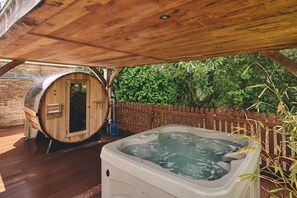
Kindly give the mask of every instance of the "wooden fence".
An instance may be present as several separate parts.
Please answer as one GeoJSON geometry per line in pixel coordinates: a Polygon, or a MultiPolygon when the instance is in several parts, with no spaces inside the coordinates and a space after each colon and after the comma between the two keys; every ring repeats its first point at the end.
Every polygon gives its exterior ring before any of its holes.
{"type": "MultiPolygon", "coordinates": [[[[231,133],[235,131],[238,127],[246,129],[240,132],[250,136],[250,131],[255,131],[260,139],[262,144],[262,147],[265,148],[268,154],[274,158],[277,154],[277,149],[276,145],[280,145],[282,150],[280,154],[284,157],[289,157],[292,155],[290,150],[286,143],[286,136],[279,134],[275,134],[272,129],[279,124],[274,114],[267,115],[263,113],[239,112],[230,111],[222,108],[214,109],[186,107],[184,106],[158,105],[134,103],[124,103],[118,102],[116,105],[116,120],[120,127],[120,129],[134,133],[140,132],[168,124],[179,124],[201,128],[211,129],[213,130],[231,133]],[[262,127],[256,121],[261,121],[264,127],[262,127]]],[[[287,160],[283,157],[283,168],[288,170],[287,160]]],[[[264,166],[266,162],[262,160],[264,166]]]]}

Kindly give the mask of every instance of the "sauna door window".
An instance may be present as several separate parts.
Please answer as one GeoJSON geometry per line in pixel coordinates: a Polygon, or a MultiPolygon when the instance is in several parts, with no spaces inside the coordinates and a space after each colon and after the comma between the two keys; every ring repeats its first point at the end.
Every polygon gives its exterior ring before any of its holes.
{"type": "Polygon", "coordinates": [[[71,82],[67,85],[69,85],[69,120],[69,128],[68,130],[69,134],[75,134],[79,132],[88,132],[88,95],[89,89],[88,82],[71,82]]]}

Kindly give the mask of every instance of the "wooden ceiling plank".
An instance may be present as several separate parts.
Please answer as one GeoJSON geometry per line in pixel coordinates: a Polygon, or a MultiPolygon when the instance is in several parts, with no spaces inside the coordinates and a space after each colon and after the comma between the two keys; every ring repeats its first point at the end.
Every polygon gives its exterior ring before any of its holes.
{"type": "Polygon", "coordinates": [[[28,53],[38,49],[40,50],[45,47],[56,42],[56,41],[51,39],[45,38],[38,38],[38,39],[31,43],[27,44],[22,46],[22,45],[21,41],[18,45],[15,46],[21,46],[23,47],[20,47],[16,50],[8,54],[7,55],[7,56],[12,57],[23,57],[24,59],[29,58],[25,55],[28,54],[28,53]]]}
{"type": "MultiPolygon", "coordinates": [[[[200,1],[195,5],[194,3],[190,4],[191,9],[189,9],[189,5],[185,5],[188,7],[178,7],[179,11],[176,15],[185,10],[192,10],[192,14],[189,14],[190,11],[185,14],[181,14],[180,19],[175,19],[178,17],[171,13],[173,20],[177,20],[179,24],[195,25],[195,21],[197,27],[197,20],[211,20],[212,23],[207,26],[213,26],[213,22],[217,21],[219,24],[223,22],[226,24],[221,26],[240,24],[243,20],[247,20],[247,13],[253,13],[253,15],[248,17],[248,20],[254,20],[261,17],[265,18],[269,16],[278,15],[278,10],[284,10],[283,5],[284,4],[279,1],[273,4],[268,1],[262,1],[257,4],[246,1],[235,2],[233,1],[224,1],[221,3],[212,4],[211,8],[207,5],[213,3],[211,2],[205,3],[204,7],[199,7],[200,1]],[[272,6],[273,9],[270,8],[270,12],[255,12],[260,3],[265,10],[265,4],[271,3],[266,7],[272,6]],[[223,5],[227,6],[231,9],[222,9],[223,5]],[[245,9],[244,15],[242,15],[242,9],[245,9]],[[201,18],[194,18],[195,14],[201,18]],[[237,15],[241,16],[236,18],[237,15]],[[218,7],[214,7],[215,4],[218,7]],[[199,11],[199,15],[196,14],[199,11]],[[233,14],[227,14],[231,12],[233,14]],[[188,19],[188,22],[184,21],[188,19]],[[229,23],[231,19],[232,23],[229,23]],[[198,11],[194,12],[194,10],[198,11]]],[[[160,21],[155,21],[158,16],[154,15],[148,22],[146,18],[138,23],[127,24],[125,24],[125,28],[116,28],[112,27],[113,32],[108,28],[102,29],[104,35],[101,35],[100,30],[96,31],[96,35],[88,41],[102,46],[119,49],[126,51],[129,50],[122,49],[128,46],[132,46],[132,47],[129,51],[136,51],[133,48],[133,43],[138,46],[147,46],[143,49],[146,49],[148,45],[154,45],[161,42],[163,43],[164,39],[168,40],[168,38],[172,35],[167,33],[173,28],[176,30],[170,32],[175,32],[182,28],[172,27],[167,28],[166,23],[158,26],[163,28],[156,28],[160,21]],[[151,33],[144,26],[139,24],[139,23],[146,24],[153,24],[151,33]],[[137,37],[129,39],[123,37],[123,35],[132,35],[138,32],[137,37]],[[150,39],[150,37],[162,39],[151,44],[154,40],[150,39]],[[157,32],[158,29],[164,30],[162,35],[157,32]],[[129,26],[133,25],[127,33],[127,29],[129,30],[129,26]],[[146,40],[146,44],[142,42],[146,40]],[[142,36],[147,34],[147,37],[142,36]],[[124,40],[127,43],[123,43],[124,40]],[[117,45],[116,42],[120,42],[117,45]],[[113,46],[106,46],[111,45],[113,46]]],[[[189,35],[186,37],[180,32],[172,38],[172,40],[180,38],[189,38],[189,35]]],[[[195,26],[191,26],[191,32],[195,31],[195,26]]],[[[89,34],[86,30],[89,28],[83,28],[84,33],[89,34]]],[[[209,29],[205,28],[206,36],[209,29]]],[[[61,32],[69,31],[70,25],[68,30],[65,29],[61,32]]],[[[167,24],[171,24],[169,19],[167,24]]],[[[189,29],[188,25],[185,30],[189,29]]],[[[287,11],[291,12],[292,10],[287,11]]]]}
{"type": "Polygon", "coordinates": [[[212,53],[202,53],[204,54],[194,53],[187,56],[179,56],[173,57],[170,59],[168,59],[165,61],[170,62],[177,62],[182,60],[184,61],[191,60],[195,60],[211,58],[228,56],[241,55],[246,54],[250,54],[255,53],[264,49],[268,50],[275,49],[275,50],[291,48],[295,48],[297,47],[297,43],[296,43],[289,46],[287,45],[283,46],[279,45],[280,46],[274,46],[273,48],[269,47],[261,47],[257,49],[249,50],[237,50],[235,49],[227,51],[212,53]],[[255,50],[257,51],[254,51],[255,50]]]}
{"type": "Polygon", "coordinates": [[[295,26],[292,27],[288,28],[284,31],[280,30],[276,30],[272,33],[267,33],[259,35],[258,33],[243,34],[243,32],[239,32],[235,34],[228,33],[229,37],[218,37],[211,39],[211,37],[207,40],[202,40],[197,37],[196,41],[187,41],[185,40],[182,42],[165,45],[166,43],[155,50],[144,52],[146,55],[158,58],[162,57],[168,59],[169,57],[173,57],[179,54],[190,54],[193,50],[202,53],[216,53],[219,51],[234,49],[239,50],[257,51],[252,48],[257,49],[261,47],[270,47],[271,49],[275,49],[274,45],[275,46],[282,46],[282,48],[291,48],[296,42],[297,35],[295,26]],[[280,37],[283,33],[285,31],[286,37],[280,37]],[[175,49],[179,49],[178,51],[175,49]]]}
{"type": "MultiPolygon", "coordinates": [[[[43,37],[38,35],[34,35],[28,34],[23,39],[16,42],[12,45],[4,49],[0,49],[0,53],[2,57],[11,58],[17,57],[32,60],[43,62],[63,63],[66,59],[68,61],[64,63],[73,64],[77,64],[81,63],[85,65],[95,61],[97,62],[102,60],[111,59],[116,59],[122,57],[130,56],[131,55],[121,52],[114,51],[107,49],[103,49],[95,46],[89,45],[85,45],[80,43],[74,42],[69,42],[62,39],[57,39],[49,37],[43,37]],[[24,48],[20,48],[21,45],[24,48]],[[77,61],[77,63],[74,62],[77,61]]],[[[137,55],[133,55],[134,57],[137,55]]]]}
{"type": "Polygon", "coordinates": [[[108,67],[132,66],[145,64],[197,59],[222,55],[231,55],[258,51],[263,50],[287,48],[296,45],[297,35],[297,7],[296,0],[255,0],[251,1],[237,0],[225,0],[219,1],[215,0],[185,1],[148,1],[134,0],[129,1],[97,0],[84,1],[70,0],[45,0],[45,3],[22,18],[22,27],[26,32],[24,36],[20,30],[16,31],[11,30],[6,39],[1,40],[0,51],[0,56],[7,58],[20,59],[26,59],[38,61],[54,62],[95,66],[99,64],[108,67]],[[160,14],[168,14],[170,18],[164,21],[160,20],[160,14]],[[45,39],[54,40],[52,44],[45,39]],[[35,33],[30,35],[30,31],[35,33]]]}
{"type": "MultiPolygon", "coordinates": [[[[31,40],[26,39],[22,39],[21,44],[23,44],[23,45],[17,44],[18,45],[14,44],[17,43],[14,41],[19,40],[14,37],[16,36],[9,33],[4,36],[6,37],[1,37],[5,39],[4,40],[0,39],[0,55],[2,58],[7,57],[8,57],[8,54],[12,53],[12,52],[17,50],[21,47],[32,42],[32,38],[29,39],[31,40]],[[3,42],[3,47],[2,45],[3,42]]],[[[12,57],[9,58],[12,59],[12,57]]],[[[16,37],[18,36],[17,34],[16,37]]]]}
{"type": "MultiPolygon", "coordinates": [[[[196,49],[196,50],[189,51],[186,53],[177,53],[173,50],[169,51],[169,53],[172,52],[172,55],[169,57],[167,57],[166,61],[170,62],[179,61],[196,60],[201,59],[218,57],[245,54],[256,53],[257,51],[267,49],[267,50],[272,49],[280,50],[279,49],[295,48],[297,47],[297,43],[294,44],[290,45],[285,44],[285,45],[270,46],[266,46],[264,45],[257,48],[250,46],[249,48],[243,49],[240,50],[235,47],[234,48],[231,46],[222,50],[218,49],[216,49],[211,52],[206,52],[197,48],[196,49]]],[[[162,53],[157,51],[156,54],[160,53],[162,53]]],[[[162,56],[162,55],[163,54],[159,55],[162,56]]]]}
{"type": "Polygon", "coordinates": [[[63,10],[63,12],[59,12],[54,16],[50,18],[44,23],[39,26],[32,31],[32,32],[46,35],[51,33],[74,21],[91,12],[97,9],[107,3],[111,1],[112,0],[89,0],[87,1],[76,1],[63,10]]]}
{"type": "MultiPolygon", "coordinates": [[[[111,26],[100,26],[97,28],[98,30],[94,36],[94,38],[90,38],[92,41],[98,38],[98,35],[104,34],[103,38],[104,37],[111,34],[120,35],[123,34],[123,30],[127,29],[127,27],[131,26],[137,26],[139,29],[132,29],[132,32],[143,29],[145,23],[146,24],[152,24],[156,30],[156,24],[162,24],[159,18],[161,14],[166,14],[171,15],[171,20],[176,20],[177,17],[181,17],[185,16],[189,18],[188,21],[193,21],[193,26],[196,22],[197,25],[197,19],[193,20],[193,15],[197,15],[198,10],[199,12],[199,17],[205,8],[210,7],[206,10],[217,10],[221,13],[223,9],[215,9],[210,6],[220,4],[225,5],[228,1],[227,7],[229,7],[222,12],[224,12],[231,9],[232,11],[234,8],[238,9],[252,4],[248,1],[241,1],[240,3],[232,1],[227,0],[227,1],[204,0],[202,1],[182,1],[182,3],[178,4],[173,0],[173,5],[169,6],[162,6],[161,2],[158,2],[159,8],[152,7],[153,11],[146,15],[141,15],[137,14],[137,17],[132,17],[132,22],[129,17],[126,21],[121,21],[115,25],[111,26]],[[143,25],[138,25],[142,23],[143,25]],[[245,3],[248,2],[248,4],[245,3]],[[117,32],[114,31],[117,30],[117,32]]],[[[90,29],[97,25],[102,25],[102,23],[94,23],[94,20],[88,20],[87,18],[83,18],[75,22],[80,25],[82,21],[90,21],[90,29]]],[[[60,30],[62,34],[68,31],[75,25],[70,24],[70,25],[60,30]]],[[[83,31],[86,33],[87,28],[83,28],[79,31],[83,31]]],[[[93,18],[97,16],[96,13],[91,13],[93,18]]],[[[108,10],[102,10],[103,14],[106,12],[111,12],[108,10]]],[[[147,4],[148,3],[142,0],[143,4],[147,4]]],[[[58,38],[60,33],[55,33],[58,38]]],[[[187,25],[192,25],[191,23],[187,23],[187,25]]],[[[167,1],[165,5],[169,5],[167,1]]],[[[118,6],[120,10],[123,8],[118,6]]],[[[148,10],[147,5],[145,5],[147,10],[148,10]]],[[[112,39],[114,35],[111,36],[112,39]]],[[[76,28],[80,29],[79,27],[76,28]]],[[[179,20],[180,25],[181,24],[179,20]]]]}
{"type": "Polygon", "coordinates": [[[56,42],[51,43],[46,46],[42,48],[37,47],[32,51],[30,51],[26,54],[23,56],[30,57],[33,59],[52,60],[50,59],[56,60],[67,59],[65,58],[70,59],[74,57],[72,56],[78,56],[80,55],[79,52],[81,49],[79,49],[83,46],[72,43],[67,43],[54,40],[56,42]],[[75,50],[80,50],[76,52],[75,50]]]}
{"type": "Polygon", "coordinates": [[[28,33],[32,28],[31,26],[25,25],[27,24],[20,22],[18,22],[14,24],[5,34],[0,37],[0,41],[1,45],[0,46],[0,50],[5,49],[5,48],[10,46],[11,45],[16,41],[20,39],[20,38],[28,33]]]}
{"type": "MultiPolygon", "coordinates": [[[[262,49],[284,49],[293,47],[297,47],[296,43],[291,43],[293,44],[289,45],[285,43],[279,43],[271,44],[264,42],[260,42],[259,40],[259,45],[257,46],[253,46],[253,42],[237,41],[238,42],[233,42],[229,45],[222,45],[217,48],[215,46],[211,46],[214,48],[208,48],[208,50],[204,50],[202,45],[197,45],[193,44],[192,47],[192,51],[188,50],[187,52],[177,52],[176,50],[168,48],[169,49],[165,52],[162,50],[149,53],[151,56],[162,57],[166,57],[165,61],[166,60],[179,59],[179,57],[182,61],[183,57],[189,57],[193,56],[193,58],[195,58],[195,54],[199,54],[203,57],[204,55],[208,56],[212,54],[215,55],[219,53],[222,54],[231,55],[235,55],[238,53],[236,52],[241,53],[242,51],[257,52],[257,50],[262,49]],[[240,49],[240,47],[245,44],[247,45],[244,49],[240,49]]],[[[186,48],[187,50],[187,46],[184,46],[177,49],[181,50],[181,51],[186,48]]]]}
{"type": "Polygon", "coordinates": [[[17,60],[13,60],[13,61],[7,63],[1,67],[0,68],[0,77],[7,72],[12,69],[19,65],[24,63],[24,61],[17,60]]]}
{"type": "Polygon", "coordinates": [[[289,71],[295,76],[297,77],[297,63],[292,60],[286,56],[275,50],[270,50],[266,51],[260,51],[259,54],[260,54],[265,57],[266,57],[275,62],[281,65],[287,69],[289,71]]]}
{"type": "MultiPolygon", "coordinates": [[[[172,40],[184,38],[186,32],[187,33],[187,37],[194,32],[198,32],[210,30],[207,26],[203,26],[200,22],[203,18],[209,16],[205,13],[205,16],[200,16],[201,12],[205,12],[205,6],[206,7],[213,2],[206,1],[202,4],[201,1],[196,1],[196,4],[191,2],[191,5],[186,4],[177,8],[178,12],[166,11],[172,17],[167,21],[157,20],[159,15],[158,13],[142,20],[137,23],[130,24],[123,29],[118,29],[112,32],[106,31],[104,35],[97,35],[96,39],[92,41],[95,43],[101,41],[101,45],[110,43],[110,39],[113,39],[117,41],[123,41],[123,35],[131,35],[137,33],[135,40],[137,39],[142,41],[146,41],[143,45],[147,45],[152,42],[157,43],[163,42],[164,40],[168,41],[170,37],[172,40]],[[199,12],[199,17],[195,17],[195,13],[197,16],[197,12],[199,12]],[[102,44],[102,38],[106,38],[110,38],[104,40],[102,44]],[[147,26],[141,25],[139,24],[148,24],[147,26]],[[191,28],[188,26],[191,25],[191,28]]],[[[129,39],[125,38],[125,41],[131,41],[130,45],[134,43],[133,36],[129,39]]],[[[222,9],[217,9],[222,16],[222,9]]],[[[217,17],[221,20],[221,16],[217,17]]],[[[242,4],[235,3],[237,4],[242,6],[242,4]]],[[[216,15],[220,15],[217,12],[216,15]]],[[[216,18],[213,18],[213,22],[216,18]]],[[[232,8],[232,6],[229,7],[232,8]]]]}
{"type": "MultiPolygon", "coordinates": [[[[230,37],[233,38],[237,38],[230,34],[231,33],[238,35],[237,39],[240,40],[246,35],[251,38],[256,39],[254,38],[259,38],[260,34],[262,36],[259,32],[246,30],[241,30],[241,32],[236,29],[236,26],[234,28],[234,23],[231,27],[231,28],[225,25],[226,23],[230,23],[226,18],[226,21],[220,25],[222,25],[222,27],[213,30],[211,29],[207,29],[203,32],[202,33],[200,29],[199,32],[192,31],[192,35],[197,35],[196,38],[192,36],[190,37],[188,33],[188,35],[181,35],[182,41],[181,39],[180,43],[177,41],[173,44],[175,44],[176,48],[178,48],[178,44],[187,44],[189,45],[194,41],[202,37],[204,41],[211,40],[216,40],[222,38],[229,39],[230,37]],[[206,38],[208,34],[210,38],[206,38]],[[188,38],[190,38],[191,39],[186,40],[184,40],[188,38]],[[223,29],[221,28],[224,27],[223,29]],[[229,33],[228,31],[229,28],[229,33]]],[[[236,25],[243,28],[242,24],[236,25]]],[[[217,45],[221,42],[218,40],[217,45]]],[[[291,26],[296,27],[292,23],[291,26]]],[[[282,30],[282,27],[278,28],[282,30]]],[[[225,19],[224,17],[221,19],[225,19]]],[[[296,21],[295,19],[295,23],[296,25],[296,21]]],[[[274,19],[271,20],[274,21],[274,19]]],[[[285,21],[287,20],[282,20],[285,21]]],[[[162,44],[164,43],[163,41],[162,44]]]]}
{"type": "MultiPolygon", "coordinates": [[[[86,41],[84,36],[87,36],[87,40],[90,41],[97,39],[98,35],[103,34],[107,35],[117,29],[121,29],[122,30],[130,24],[137,24],[142,23],[144,19],[152,15],[156,15],[156,11],[158,13],[156,20],[160,20],[159,17],[163,14],[163,10],[172,9],[179,5],[189,2],[191,0],[161,1],[151,1],[135,0],[133,1],[112,1],[106,4],[94,11],[70,23],[56,31],[51,34],[51,35],[59,38],[63,38],[73,40],[81,40],[82,42],[86,41]],[[100,22],[97,20],[100,19],[100,22]]],[[[56,18],[57,22],[62,19],[56,18]]]]}
{"type": "Polygon", "coordinates": [[[22,18],[26,20],[29,22],[40,25],[47,20],[51,18],[57,14],[61,12],[66,8],[76,2],[76,0],[43,0],[42,4],[38,6],[33,10],[26,15],[26,16],[22,18]]]}
{"type": "Polygon", "coordinates": [[[76,61],[89,62],[95,59],[98,60],[109,58],[115,58],[124,56],[128,55],[120,52],[115,52],[110,50],[102,49],[98,48],[75,43],[60,41],[58,41],[54,40],[57,42],[54,42],[42,48],[38,48],[38,47],[34,50],[33,50],[23,56],[29,57],[33,59],[40,59],[45,61],[56,60],[61,60],[68,59],[72,61],[76,61]]]}
{"type": "MultiPolygon", "coordinates": [[[[170,33],[170,28],[165,30],[163,34],[161,31],[158,32],[152,28],[151,30],[142,30],[144,31],[133,29],[126,35],[133,35],[133,32],[138,32],[137,35],[141,35],[141,38],[129,39],[123,42],[123,38],[120,37],[121,34],[116,33],[117,37],[114,34],[109,37],[114,39],[113,43],[109,38],[104,40],[104,42],[100,44],[107,47],[108,43],[113,44],[112,48],[115,48],[127,51],[137,51],[142,55],[146,55],[142,52],[153,50],[160,47],[172,44],[172,48],[174,45],[177,49],[179,44],[186,44],[186,41],[189,46],[191,42],[195,42],[200,40],[205,41],[211,40],[215,40],[218,38],[229,39],[235,34],[239,40],[245,35],[254,39],[260,38],[264,36],[262,32],[260,32],[252,28],[259,27],[268,30],[266,34],[267,35],[271,34],[271,28],[273,27],[273,23],[278,22],[273,29],[279,29],[276,32],[280,35],[274,35],[279,37],[289,28],[294,29],[292,33],[296,32],[297,21],[296,21],[297,16],[295,11],[295,14],[285,15],[276,17],[279,21],[274,18],[264,17],[260,20],[255,20],[261,16],[260,14],[255,14],[251,17],[250,21],[247,21],[247,16],[242,17],[245,21],[240,20],[240,18],[236,20],[232,23],[225,17],[219,18],[220,26],[217,25],[204,27],[200,25],[197,30],[197,25],[193,27],[190,31],[189,28],[174,28],[174,34],[170,33]],[[249,28],[244,29],[245,26],[250,26],[250,30],[249,28]],[[149,35],[146,39],[143,35],[149,35]],[[155,36],[157,32],[158,33],[158,36],[155,36]],[[258,17],[253,18],[254,15],[258,17]],[[295,15],[296,17],[291,17],[295,15]]],[[[274,10],[274,15],[278,16],[277,15],[278,10],[274,10]]],[[[100,39],[93,41],[96,43],[100,39]]],[[[297,4],[294,9],[297,9],[297,4]]],[[[218,40],[218,45],[220,42],[218,40]]]]}
{"type": "MultiPolygon", "coordinates": [[[[95,27],[103,24],[92,22],[95,20],[87,19],[83,18],[76,22],[76,24],[81,24],[81,21],[90,21],[87,27],[74,27],[75,28],[74,32],[79,31],[84,35],[88,35],[87,39],[84,38],[84,36],[80,37],[79,36],[72,33],[74,31],[69,29],[73,29],[74,24],[73,25],[65,26],[65,28],[61,29],[60,32],[53,34],[57,37],[62,37],[66,39],[76,40],[80,40],[85,43],[86,42],[94,44],[98,46],[104,46],[105,43],[109,44],[110,48],[116,47],[115,48],[119,47],[119,45],[123,44],[123,38],[127,41],[131,40],[131,41],[137,40],[135,44],[139,43],[140,39],[138,42],[137,37],[133,40],[133,33],[138,35],[137,36],[141,35],[143,39],[142,41],[146,41],[148,42],[151,40],[145,39],[147,38],[142,36],[146,35],[153,36],[157,38],[161,38],[165,39],[167,37],[162,37],[162,35],[158,36],[156,35],[156,31],[162,27],[163,29],[168,26],[164,25],[164,24],[168,23],[172,24],[167,29],[167,36],[170,36],[169,32],[177,28],[178,24],[174,22],[165,22],[160,20],[159,17],[162,11],[156,13],[155,12],[153,16],[150,12],[150,21],[146,20],[146,18],[140,18],[142,16],[132,17],[133,20],[137,19],[137,21],[128,23],[129,20],[123,22],[119,24],[113,25],[110,27],[95,27]],[[138,24],[146,24],[151,28],[151,32],[146,31],[139,34],[136,34],[146,27],[138,24]],[[117,45],[112,44],[117,42],[117,41],[122,42],[117,45]],[[130,31],[126,31],[129,30],[130,23],[132,26],[132,30],[130,27],[130,31]],[[85,30],[90,29],[91,33],[85,30]],[[98,31],[91,31],[95,29],[98,31]],[[114,26],[120,26],[117,28],[114,26]],[[136,25],[138,27],[133,27],[136,25]],[[130,34],[131,39],[129,37],[130,34]]],[[[134,50],[130,50],[130,54],[131,52],[134,50]]]]}
{"type": "MultiPolygon", "coordinates": [[[[109,51],[123,53],[123,54],[128,55],[139,56],[139,54],[117,50],[112,49],[100,46],[97,46],[92,44],[86,43],[82,43],[78,41],[63,39],[64,38],[59,38],[47,35],[43,35],[34,33],[29,34],[32,35],[34,35],[42,37],[51,39],[55,40],[64,41],[65,43],[69,42],[70,43],[75,43],[83,45],[92,47],[100,49],[104,49],[109,51]]],[[[146,57],[148,58],[155,59],[154,57],[146,57]]]]}

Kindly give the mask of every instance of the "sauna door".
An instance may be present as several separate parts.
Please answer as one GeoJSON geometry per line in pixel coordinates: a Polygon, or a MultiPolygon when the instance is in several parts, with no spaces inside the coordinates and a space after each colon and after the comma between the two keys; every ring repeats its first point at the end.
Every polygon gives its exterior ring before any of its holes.
{"type": "Polygon", "coordinates": [[[66,136],[70,136],[77,135],[90,132],[89,131],[89,96],[90,90],[89,81],[83,80],[67,80],[67,99],[66,104],[68,108],[67,107],[66,116],[66,120],[67,132],[66,136]]]}

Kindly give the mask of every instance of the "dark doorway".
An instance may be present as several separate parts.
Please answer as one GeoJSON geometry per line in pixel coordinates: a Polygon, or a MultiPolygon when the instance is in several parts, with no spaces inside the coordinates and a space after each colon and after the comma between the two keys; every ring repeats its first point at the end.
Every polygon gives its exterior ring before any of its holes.
{"type": "Polygon", "coordinates": [[[70,120],[69,118],[70,129],[69,133],[77,132],[86,130],[86,114],[87,106],[86,108],[87,102],[87,84],[85,83],[70,83],[70,120]]]}

